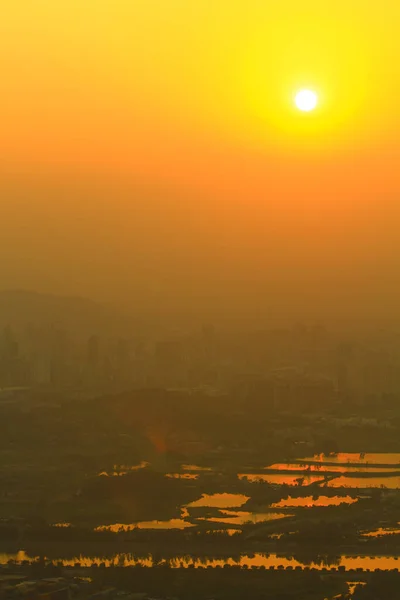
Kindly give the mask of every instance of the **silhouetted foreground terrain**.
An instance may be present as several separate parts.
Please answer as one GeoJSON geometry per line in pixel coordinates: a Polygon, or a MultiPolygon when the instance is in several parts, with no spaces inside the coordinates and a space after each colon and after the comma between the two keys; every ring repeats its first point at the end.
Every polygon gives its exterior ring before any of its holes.
{"type": "Polygon", "coordinates": [[[63,551],[55,551],[58,556],[91,554],[90,544],[99,544],[110,556],[118,552],[152,553],[154,549],[168,556],[192,554],[206,557],[214,545],[222,557],[262,551],[295,554],[303,565],[318,559],[318,555],[367,554],[395,554],[399,535],[397,529],[400,500],[400,456],[394,452],[400,431],[395,411],[360,423],[346,416],[344,406],[335,413],[293,415],[284,411],[251,412],[228,396],[217,399],[203,394],[145,389],[115,395],[77,400],[55,391],[40,391],[8,397],[0,404],[1,510],[1,538],[10,552],[26,548],[31,556],[50,555],[43,543],[61,544],[63,551]],[[383,535],[365,535],[383,528],[383,535]],[[361,448],[373,451],[364,455],[361,448]]]}
{"type": "Polygon", "coordinates": [[[351,598],[363,600],[378,600],[397,599],[400,575],[397,571],[368,573],[346,572],[335,569],[321,571],[247,569],[236,567],[227,567],[223,569],[171,569],[161,566],[150,569],[135,567],[128,569],[118,566],[106,569],[101,567],[86,569],[77,564],[67,567],[48,565],[40,561],[29,566],[11,564],[0,569],[0,594],[2,598],[43,598],[44,593],[47,599],[88,598],[92,600],[108,599],[131,600],[142,600],[176,598],[180,600],[217,598],[223,600],[231,598],[249,598],[272,600],[289,600],[293,598],[304,600],[343,600],[351,598]]]}

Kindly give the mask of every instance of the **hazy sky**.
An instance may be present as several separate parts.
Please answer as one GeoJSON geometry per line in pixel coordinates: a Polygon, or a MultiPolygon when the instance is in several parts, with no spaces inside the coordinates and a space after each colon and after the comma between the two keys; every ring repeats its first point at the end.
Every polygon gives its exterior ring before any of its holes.
{"type": "Polygon", "coordinates": [[[367,1],[221,0],[14,0],[3,3],[0,16],[1,196],[3,222],[0,259],[1,288],[15,287],[84,295],[140,305],[194,308],[218,305],[231,310],[347,310],[393,311],[400,300],[399,171],[400,107],[400,3],[396,0],[367,1]],[[318,93],[320,102],[316,111],[308,114],[297,112],[292,98],[298,89],[310,87],[318,93]]]}

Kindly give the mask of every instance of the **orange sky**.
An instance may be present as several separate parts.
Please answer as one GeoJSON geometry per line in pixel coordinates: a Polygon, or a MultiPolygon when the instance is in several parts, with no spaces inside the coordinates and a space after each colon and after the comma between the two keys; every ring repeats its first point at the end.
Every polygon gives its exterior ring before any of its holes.
{"type": "Polygon", "coordinates": [[[366,304],[376,311],[400,298],[396,280],[400,255],[398,236],[399,161],[400,5],[394,0],[366,4],[365,0],[308,1],[222,0],[84,0],[14,0],[2,6],[0,23],[1,191],[5,223],[0,264],[3,275],[2,287],[25,287],[111,299],[177,306],[222,305],[234,297],[242,308],[281,307],[296,310],[295,293],[300,307],[341,306],[368,297],[366,304]],[[315,113],[303,114],[295,109],[292,96],[301,87],[311,87],[319,93],[320,103],[315,113]]]}

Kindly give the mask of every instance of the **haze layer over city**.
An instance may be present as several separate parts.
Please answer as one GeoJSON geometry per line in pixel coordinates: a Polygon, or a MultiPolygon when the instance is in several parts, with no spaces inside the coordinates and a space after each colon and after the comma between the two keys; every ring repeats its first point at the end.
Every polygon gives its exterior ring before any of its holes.
{"type": "Polygon", "coordinates": [[[398,86],[398,6],[392,1],[366,8],[361,0],[327,7],[313,0],[305,6],[291,1],[273,6],[253,0],[245,7],[241,1],[190,3],[179,0],[139,2],[96,0],[51,3],[22,1],[6,5],[1,22],[1,47],[4,60],[1,88],[3,125],[2,130],[1,192],[4,222],[1,259],[2,289],[21,289],[83,296],[142,311],[228,316],[328,317],[396,317],[399,298],[397,279],[399,247],[397,238],[399,179],[396,166],[399,134],[398,86]],[[297,109],[294,100],[297,90],[310,87],[319,95],[316,110],[306,113],[297,109]]]}

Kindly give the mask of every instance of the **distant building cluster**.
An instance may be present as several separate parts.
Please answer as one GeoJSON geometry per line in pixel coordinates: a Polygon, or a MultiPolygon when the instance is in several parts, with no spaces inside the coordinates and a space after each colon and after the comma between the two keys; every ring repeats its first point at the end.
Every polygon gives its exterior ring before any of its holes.
{"type": "Polygon", "coordinates": [[[344,342],[321,326],[298,326],[286,329],[220,333],[210,324],[196,331],[145,339],[123,338],[109,339],[95,333],[84,340],[77,341],[62,328],[28,326],[21,332],[7,325],[0,333],[0,389],[3,396],[9,389],[40,387],[86,390],[102,393],[136,388],[157,387],[193,390],[201,388],[216,393],[230,393],[240,401],[255,409],[263,407],[280,410],[312,410],[342,403],[369,406],[397,403],[400,398],[400,344],[390,337],[364,337],[351,342],[344,342]]]}
{"type": "Polygon", "coordinates": [[[207,328],[198,336],[190,340],[176,336],[161,340],[107,339],[96,334],[90,335],[86,341],[78,341],[69,336],[67,331],[55,327],[37,328],[31,326],[22,331],[16,331],[8,325],[0,333],[0,389],[6,390],[12,388],[39,386],[49,386],[59,388],[78,388],[104,390],[126,389],[133,387],[161,386],[166,387],[183,387],[206,384],[217,385],[215,348],[213,333],[207,328]]]}

